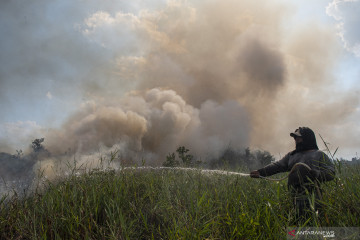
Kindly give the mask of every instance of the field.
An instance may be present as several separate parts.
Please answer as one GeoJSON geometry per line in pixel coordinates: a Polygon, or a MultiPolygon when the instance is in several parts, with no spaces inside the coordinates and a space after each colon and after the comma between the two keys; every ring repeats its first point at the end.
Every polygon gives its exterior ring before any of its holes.
{"type": "MultiPolygon", "coordinates": [[[[125,170],[92,171],[81,175],[74,174],[60,181],[47,182],[44,189],[38,189],[24,197],[20,197],[16,194],[10,197],[3,197],[0,201],[0,239],[285,239],[287,226],[300,226],[294,223],[294,213],[286,181],[276,182],[239,176],[215,174],[203,174],[199,171],[129,169],[125,170]]],[[[313,226],[360,227],[360,189],[358,185],[360,178],[360,166],[347,167],[337,164],[337,175],[335,180],[322,185],[325,217],[320,217],[314,214],[303,225],[313,226]]]]}

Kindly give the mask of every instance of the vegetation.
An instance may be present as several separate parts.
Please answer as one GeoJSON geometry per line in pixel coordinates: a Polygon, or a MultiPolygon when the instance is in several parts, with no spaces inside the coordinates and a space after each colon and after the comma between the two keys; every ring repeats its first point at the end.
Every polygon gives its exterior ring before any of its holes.
{"type": "Polygon", "coordinates": [[[42,143],[44,142],[44,138],[40,138],[42,139],[35,139],[32,143],[31,147],[35,153],[36,152],[44,151],[45,148],[43,147],[42,143]]]}
{"type": "Polygon", "coordinates": [[[250,148],[246,148],[243,150],[237,150],[229,147],[223,151],[220,157],[210,160],[209,168],[222,168],[226,167],[232,169],[240,168],[250,170],[257,169],[264,166],[269,164],[276,160],[270,153],[266,151],[258,150],[251,151],[250,148]]]}
{"type": "MultiPolygon", "coordinates": [[[[25,198],[20,198],[16,194],[11,197],[3,197],[0,201],[0,239],[282,239],[286,238],[286,229],[290,226],[295,226],[293,209],[286,182],[275,182],[232,175],[204,174],[199,171],[184,171],[173,169],[154,169],[134,168],[118,170],[92,171],[79,176],[73,170],[73,175],[64,180],[56,182],[45,182],[46,189],[39,188],[25,198]]],[[[349,168],[338,163],[336,180],[323,184],[323,197],[325,217],[320,217],[315,214],[304,223],[296,223],[296,226],[306,225],[315,226],[359,226],[360,212],[359,198],[360,194],[358,183],[360,181],[359,166],[349,168]]]]}
{"type": "Polygon", "coordinates": [[[201,166],[206,168],[215,169],[236,169],[247,170],[256,169],[271,163],[276,160],[269,152],[260,150],[251,151],[250,148],[246,148],[243,150],[236,150],[230,147],[224,150],[220,155],[220,157],[211,159],[206,164],[200,160],[196,160],[195,156],[189,153],[190,150],[183,146],[181,146],[176,150],[178,158],[175,153],[171,153],[166,156],[166,160],[163,164],[163,166],[168,167],[197,167],[201,166]]]}
{"type": "Polygon", "coordinates": [[[199,160],[195,161],[194,158],[194,156],[190,154],[187,154],[190,150],[183,146],[180,146],[176,151],[178,154],[178,158],[182,161],[177,160],[175,153],[171,153],[166,156],[166,160],[163,164],[164,167],[180,167],[178,166],[187,167],[197,167],[201,165],[203,163],[199,160]]]}

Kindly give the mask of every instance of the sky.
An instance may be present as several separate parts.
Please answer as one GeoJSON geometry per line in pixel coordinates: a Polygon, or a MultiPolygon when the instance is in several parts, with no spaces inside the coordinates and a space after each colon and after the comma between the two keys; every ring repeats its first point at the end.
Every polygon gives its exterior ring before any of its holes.
{"type": "Polygon", "coordinates": [[[260,149],[271,152],[277,160],[295,147],[289,133],[302,125],[314,129],[320,149],[325,149],[320,134],[333,152],[338,147],[336,156],[350,159],[360,153],[360,100],[359,96],[360,64],[360,1],[350,0],[289,1],[281,0],[260,1],[256,0],[171,0],[128,1],[116,0],[99,1],[91,0],[35,0],[30,2],[21,0],[5,0],[0,2],[0,139],[0,151],[15,154],[18,148],[26,151],[33,139],[45,137],[44,146],[57,158],[62,158],[65,153],[90,155],[96,152],[118,150],[126,158],[145,158],[155,164],[162,163],[165,155],[183,144],[201,158],[217,156],[227,147],[260,149]]]}

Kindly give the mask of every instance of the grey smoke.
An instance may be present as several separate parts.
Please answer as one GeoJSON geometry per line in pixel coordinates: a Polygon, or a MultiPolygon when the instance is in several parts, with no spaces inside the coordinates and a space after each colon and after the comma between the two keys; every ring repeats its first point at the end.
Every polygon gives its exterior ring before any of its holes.
{"type": "MultiPolygon", "coordinates": [[[[79,153],[88,153],[97,149],[101,145],[110,148],[116,144],[123,143],[123,157],[133,152],[142,152],[150,157],[153,162],[158,164],[162,162],[166,154],[180,145],[188,145],[194,153],[203,156],[215,156],[230,143],[237,147],[245,147],[249,145],[251,109],[247,109],[255,96],[269,103],[285,81],[286,67],[281,52],[274,47],[273,39],[258,39],[265,31],[270,33],[271,29],[257,28],[252,21],[241,22],[242,27],[238,26],[239,22],[229,22],[226,16],[210,17],[216,9],[215,5],[200,5],[200,12],[188,3],[169,3],[162,11],[150,13],[144,12],[138,15],[122,13],[112,14],[102,11],[96,12],[85,20],[80,28],[84,35],[107,49],[112,49],[116,55],[114,70],[122,74],[118,77],[105,80],[106,85],[117,86],[129,80],[136,81],[138,91],[120,97],[96,79],[86,84],[86,89],[96,101],[72,116],[61,129],[52,131],[47,139],[50,151],[59,154],[67,148],[79,153]],[[141,48],[142,54],[138,57],[126,56],[132,53],[136,55],[141,48]],[[142,47],[136,51],[135,44],[142,47]],[[120,38],[124,41],[115,41],[120,38]],[[102,98],[107,94],[107,99],[102,98]],[[211,21],[205,21],[204,17],[211,21]]],[[[243,4],[251,9],[256,7],[244,2],[240,3],[230,2],[238,6],[243,4]]],[[[262,13],[255,13],[254,17],[260,21],[264,21],[262,13]]],[[[231,8],[217,4],[225,14],[231,8]]],[[[274,18],[275,29],[278,20],[274,18]]],[[[239,13],[229,11],[235,15],[239,13]]]]}
{"type": "MultiPolygon", "coordinates": [[[[289,129],[302,125],[313,126],[320,130],[326,130],[335,123],[343,121],[345,115],[350,115],[358,102],[356,97],[343,100],[350,107],[340,115],[334,114],[329,118],[325,117],[343,95],[324,105],[316,105],[316,116],[311,112],[313,101],[326,98],[335,78],[331,71],[336,62],[339,46],[332,31],[318,26],[295,29],[289,37],[281,25],[290,16],[286,3],[237,0],[204,2],[192,1],[170,1],[165,4],[159,1],[153,6],[138,8],[142,3],[135,1],[131,3],[108,1],[100,6],[94,1],[57,1],[49,2],[39,0],[25,6],[13,1],[1,2],[1,32],[5,40],[0,43],[1,49],[8,58],[0,58],[0,106],[3,112],[14,112],[18,115],[31,111],[37,115],[45,109],[65,113],[60,127],[36,130],[40,137],[45,137],[44,144],[52,155],[39,164],[40,168],[51,169],[67,159],[79,158],[79,162],[96,162],[100,151],[108,152],[117,150],[122,158],[139,160],[144,157],[151,164],[157,165],[163,162],[166,155],[181,145],[187,146],[195,154],[201,157],[215,157],[230,144],[236,148],[251,146],[262,148],[274,152],[293,147],[288,139],[282,141],[281,136],[287,137],[289,129]],[[37,100],[40,88],[44,97],[51,88],[52,100],[64,103],[46,107],[37,100]],[[15,94],[11,96],[6,92],[10,89],[16,89],[15,94]]],[[[53,123],[55,119],[46,119],[42,124],[53,123]]]]}
{"type": "Polygon", "coordinates": [[[109,149],[121,143],[124,147],[119,151],[125,156],[131,158],[132,151],[140,153],[149,153],[154,156],[149,161],[160,165],[164,160],[164,156],[181,145],[191,146],[193,152],[199,155],[216,155],[231,142],[241,147],[245,147],[248,143],[248,121],[246,111],[235,101],[229,101],[221,104],[211,101],[204,102],[199,109],[188,104],[172,90],[163,90],[156,88],[147,91],[128,94],[115,106],[98,106],[94,103],[89,103],[83,110],[75,115],[59,130],[50,131],[48,138],[48,150],[55,155],[60,155],[67,149],[73,149],[73,153],[84,154],[98,151],[99,145],[109,149]]]}

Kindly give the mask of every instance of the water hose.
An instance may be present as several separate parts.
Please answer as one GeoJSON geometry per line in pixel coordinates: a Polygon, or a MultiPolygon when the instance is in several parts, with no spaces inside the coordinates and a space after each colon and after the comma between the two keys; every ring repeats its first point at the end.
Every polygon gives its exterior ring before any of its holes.
{"type": "MultiPolygon", "coordinates": [[[[124,167],[120,169],[123,170],[173,170],[192,171],[196,171],[200,172],[204,174],[213,174],[230,175],[249,176],[251,175],[247,173],[233,172],[222,170],[217,170],[201,169],[197,168],[171,167],[163,167],[165,166],[159,167],[142,166],[140,167],[124,167]]],[[[301,165],[305,167],[309,170],[311,170],[311,169],[307,164],[303,163],[296,163],[292,168],[290,172],[284,177],[279,179],[270,178],[261,176],[258,178],[260,178],[271,181],[281,181],[289,177],[290,174],[295,171],[296,167],[300,166],[301,165]]]]}

